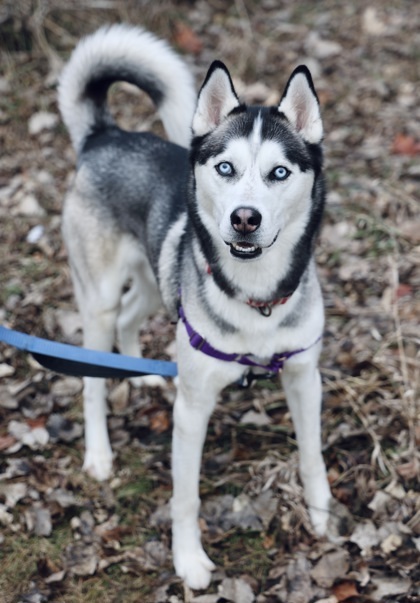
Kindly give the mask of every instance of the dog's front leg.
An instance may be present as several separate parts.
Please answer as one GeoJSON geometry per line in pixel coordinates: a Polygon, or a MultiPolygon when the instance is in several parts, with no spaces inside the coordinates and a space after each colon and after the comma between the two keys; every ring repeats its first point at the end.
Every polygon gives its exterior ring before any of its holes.
{"type": "Polygon", "coordinates": [[[291,360],[286,362],[282,377],[283,385],[293,421],[299,449],[299,458],[300,474],[304,489],[304,493],[313,526],[318,535],[323,535],[326,531],[329,514],[329,507],[331,495],[324,462],[321,450],[321,414],[322,392],[320,375],[316,365],[315,351],[308,354],[308,362],[304,363],[291,360]]]}
{"type": "Polygon", "coordinates": [[[209,419],[214,408],[219,392],[225,387],[239,378],[243,370],[238,364],[221,362],[191,348],[184,325],[179,322],[177,334],[178,388],[174,409],[174,422],[172,448],[172,461],[173,495],[171,503],[172,527],[172,544],[174,564],[177,575],[184,579],[188,586],[195,589],[207,588],[211,578],[211,572],[215,567],[202,548],[198,517],[200,504],[199,485],[201,458],[209,419]]]}
{"type": "Polygon", "coordinates": [[[201,387],[197,387],[200,400],[194,403],[191,399],[191,391],[180,383],[174,409],[174,423],[172,449],[173,497],[171,503],[172,527],[172,546],[176,573],[192,588],[197,589],[206,588],[210,582],[211,572],[215,567],[204,551],[201,540],[198,518],[200,504],[199,493],[199,481],[202,450],[206,434],[208,422],[215,400],[201,398],[203,391],[201,387]]]}

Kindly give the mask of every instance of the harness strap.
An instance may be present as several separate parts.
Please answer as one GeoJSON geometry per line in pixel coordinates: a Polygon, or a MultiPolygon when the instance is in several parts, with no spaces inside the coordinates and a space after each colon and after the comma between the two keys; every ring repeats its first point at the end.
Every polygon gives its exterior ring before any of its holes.
{"type": "Polygon", "coordinates": [[[187,320],[183,306],[179,304],[178,312],[180,318],[185,325],[191,346],[195,349],[207,355],[216,359],[228,362],[235,362],[250,367],[256,367],[265,369],[268,373],[279,373],[283,368],[284,362],[290,358],[309,349],[321,340],[322,335],[319,336],[316,341],[306,348],[302,348],[294,351],[288,351],[278,354],[274,354],[271,358],[269,364],[262,364],[253,359],[253,354],[228,354],[216,349],[207,342],[200,334],[196,332],[187,320]]]}
{"type": "Polygon", "coordinates": [[[54,342],[12,330],[0,325],[0,341],[32,354],[37,361],[47,369],[68,375],[104,378],[122,378],[154,374],[166,377],[173,377],[177,375],[176,363],[160,360],[153,360],[142,358],[137,358],[120,354],[98,351],[61,343],[54,342]]]}

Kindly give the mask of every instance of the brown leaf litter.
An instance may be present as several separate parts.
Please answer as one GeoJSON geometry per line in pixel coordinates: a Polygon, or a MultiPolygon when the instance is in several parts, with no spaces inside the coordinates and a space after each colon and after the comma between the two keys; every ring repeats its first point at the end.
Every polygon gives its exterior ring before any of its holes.
{"type": "MultiPolygon", "coordinates": [[[[324,116],[328,192],[327,214],[316,253],[327,313],[322,360],[324,453],[335,502],[331,512],[330,539],[315,539],[303,500],[293,427],[279,382],[265,382],[245,392],[230,388],[222,394],[211,422],[205,449],[201,488],[203,541],[218,568],[207,593],[191,593],[172,573],[168,504],[171,493],[170,460],[171,409],[175,391],[137,390],[126,382],[110,383],[110,432],[116,454],[114,479],[104,484],[94,483],[81,472],[83,449],[82,380],[46,372],[29,356],[2,345],[0,353],[0,603],[62,602],[233,603],[413,603],[420,600],[419,394],[420,366],[418,317],[420,312],[419,179],[418,35],[420,14],[415,0],[386,3],[303,3],[243,0],[232,3],[209,1],[143,3],[129,2],[76,3],[72,9],[52,0],[37,8],[34,3],[6,3],[0,15],[0,220],[0,319],[6,324],[30,334],[81,345],[81,330],[60,231],[62,200],[76,161],[56,109],[56,71],[81,35],[107,22],[122,20],[144,25],[177,45],[193,68],[198,85],[214,57],[224,60],[231,69],[237,86],[246,101],[276,103],[287,73],[298,63],[307,63],[314,76],[324,116]]],[[[116,119],[128,130],[146,122],[161,133],[149,103],[118,86],[111,96],[116,119]]],[[[148,323],[141,335],[147,357],[168,358],[173,328],[162,313],[148,323]]]]}

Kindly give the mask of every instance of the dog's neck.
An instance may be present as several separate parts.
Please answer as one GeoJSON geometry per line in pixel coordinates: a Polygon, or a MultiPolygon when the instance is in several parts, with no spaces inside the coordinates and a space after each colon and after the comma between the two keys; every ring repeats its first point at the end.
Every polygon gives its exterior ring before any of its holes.
{"type": "MultiPolygon", "coordinates": [[[[249,298],[246,302],[246,304],[255,309],[259,311],[262,316],[269,317],[272,313],[273,308],[278,305],[284,305],[290,298],[293,295],[294,291],[287,295],[282,297],[275,298],[270,300],[260,300],[249,298]]],[[[206,271],[208,275],[212,275],[212,270],[209,264],[207,262],[206,267],[206,271]]]]}

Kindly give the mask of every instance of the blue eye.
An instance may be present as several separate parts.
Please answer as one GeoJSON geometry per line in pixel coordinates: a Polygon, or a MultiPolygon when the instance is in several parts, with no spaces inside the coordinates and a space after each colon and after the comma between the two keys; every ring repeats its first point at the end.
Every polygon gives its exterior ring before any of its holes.
{"type": "Polygon", "coordinates": [[[282,181],[287,179],[291,173],[288,169],[283,166],[279,166],[277,167],[270,173],[271,179],[275,180],[282,181]]]}
{"type": "Polygon", "coordinates": [[[221,162],[220,164],[216,165],[216,169],[218,173],[222,176],[227,177],[232,176],[234,173],[234,169],[231,163],[227,162],[221,162]]]}

